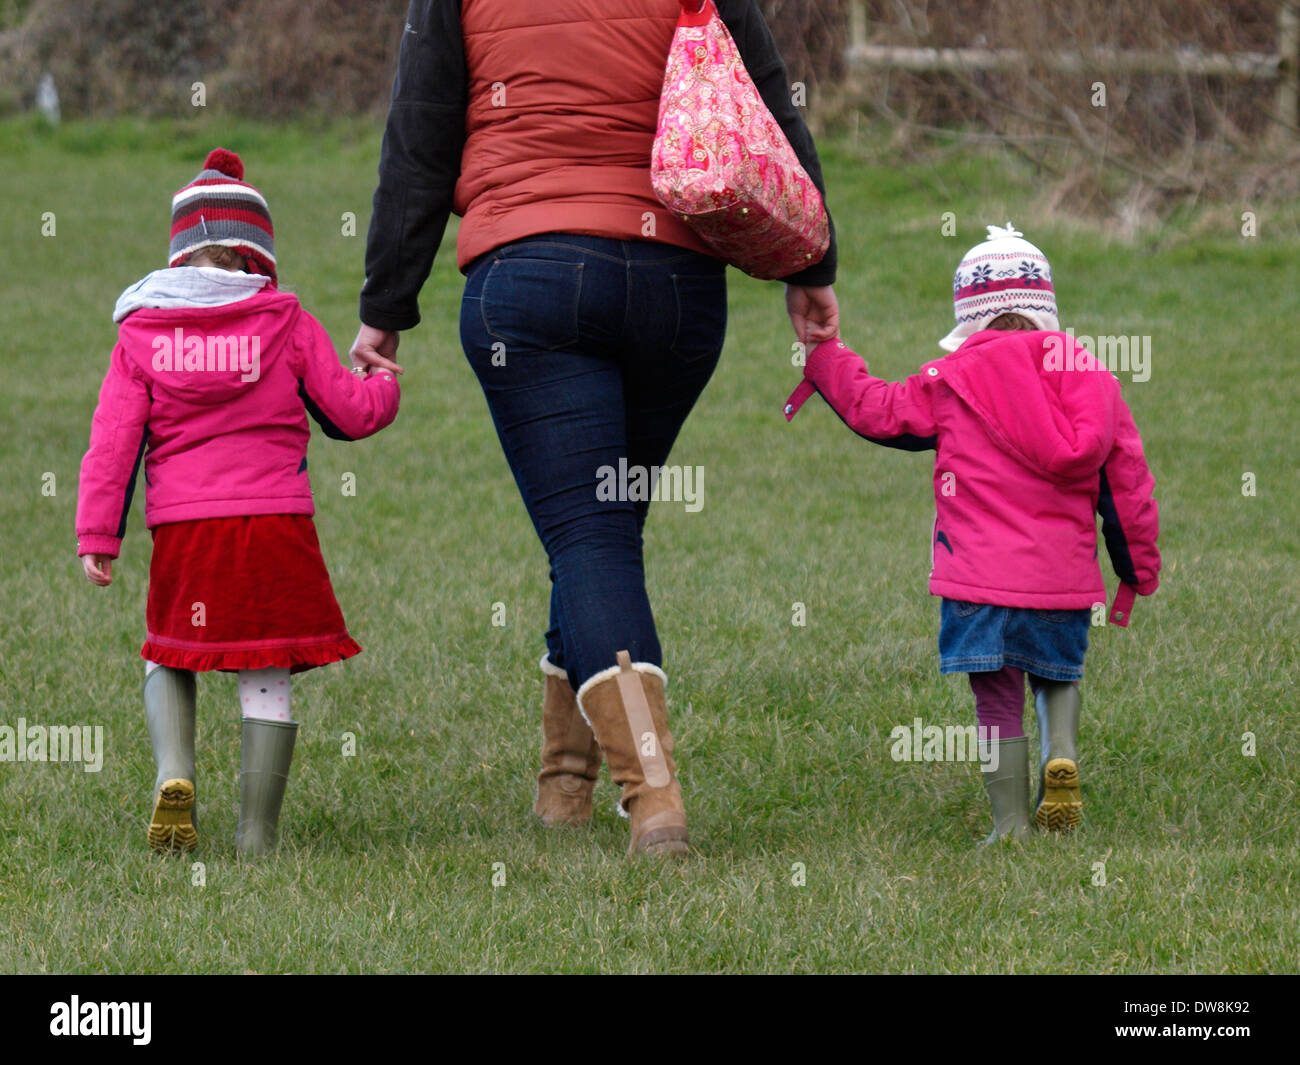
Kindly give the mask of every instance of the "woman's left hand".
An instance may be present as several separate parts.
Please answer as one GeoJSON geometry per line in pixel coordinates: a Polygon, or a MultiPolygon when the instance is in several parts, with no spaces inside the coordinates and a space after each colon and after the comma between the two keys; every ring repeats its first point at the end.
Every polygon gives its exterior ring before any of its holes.
{"type": "Polygon", "coordinates": [[[399,342],[399,334],[394,331],[382,330],[362,324],[349,353],[350,365],[355,369],[364,369],[368,375],[384,369],[400,374],[404,371],[394,360],[399,342]]]}

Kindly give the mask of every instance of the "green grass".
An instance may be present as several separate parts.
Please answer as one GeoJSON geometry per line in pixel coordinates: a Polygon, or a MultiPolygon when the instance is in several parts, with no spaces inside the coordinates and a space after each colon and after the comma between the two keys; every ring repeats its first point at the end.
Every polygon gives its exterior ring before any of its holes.
{"type": "Polygon", "coordinates": [[[1073,837],[977,854],[989,814],[974,766],[890,761],[889,730],[918,716],[941,725],[973,718],[965,679],[937,674],[937,602],[925,594],[932,506],[929,457],[887,452],[854,438],[818,400],[791,426],[779,410],[795,380],[780,288],[731,275],[731,325],[721,367],[680,439],[673,461],[706,467],[704,511],[658,504],[646,532],[649,578],[670,677],[670,708],[697,855],[680,867],[628,862],[612,784],[602,780],[590,829],[545,831],[529,818],[539,737],[546,568],[456,337],[460,282],[448,243],[423,294],[424,323],[401,342],[407,371],[399,420],[376,439],[346,446],[315,437],[310,450],[321,541],[361,657],[299,678],[294,713],[303,723],[278,854],[255,864],[234,857],[239,732],[233,677],[200,678],[200,851],[189,861],[152,856],[143,837],[153,771],[138,693],[149,543],[139,502],[109,591],[84,581],[73,548],[77,471],[114,332],[108,315],[119,290],[165,260],[169,199],[215,143],[238,149],[273,210],[283,282],[325,323],[342,354],[351,340],[379,137],[374,128],[229,126],[208,115],[191,123],[69,125],[54,133],[0,123],[7,347],[0,441],[0,516],[11,540],[0,562],[0,723],[102,724],[107,748],[102,773],[60,764],[0,764],[0,967],[6,971],[838,971],[1083,972],[1296,971],[1298,964],[1297,530],[1294,343],[1300,238],[1262,212],[1259,238],[1242,241],[1233,222],[1181,225],[1126,246],[1036,209],[1032,178],[995,159],[953,155],[941,169],[887,163],[845,142],[823,146],[841,240],[843,333],[884,377],[901,378],[933,356],[950,320],[950,272],[986,222],[1017,221],[1052,257],[1064,322],[1081,334],[1151,334],[1152,377],[1124,389],[1143,434],[1161,505],[1164,585],[1125,629],[1093,630],[1081,740],[1086,825],[1073,837]],[[956,212],[958,236],[940,236],[941,212],[956,212]],[[342,212],[357,213],[357,237],[340,235],[342,212]],[[56,213],[57,236],[40,236],[44,211],[56,213]],[[494,602],[507,604],[508,625],[491,626],[494,602]],[[343,473],[357,474],[356,497],[340,494],[343,473]],[[806,604],[807,626],[791,625],[793,602],[806,604]],[[1257,496],[1242,496],[1242,473],[1256,474],[1257,496]],[[341,756],[345,732],[357,735],[357,757],[341,756]],[[1256,734],[1256,756],[1242,756],[1244,732],[1256,734]]]}

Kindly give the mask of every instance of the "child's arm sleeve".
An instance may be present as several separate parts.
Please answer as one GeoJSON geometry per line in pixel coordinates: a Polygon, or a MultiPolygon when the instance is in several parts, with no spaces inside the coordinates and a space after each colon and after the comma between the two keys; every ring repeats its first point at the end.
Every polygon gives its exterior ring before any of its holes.
{"type": "Polygon", "coordinates": [[[1150,595],[1158,589],[1161,560],[1157,545],[1158,533],[1158,506],[1154,496],[1154,480],[1146,462],[1139,433],[1127,405],[1120,398],[1115,442],[1100,472],[1098,507],[1102,520],[1102,533],[1115,572],[1122,584],[1111,612],[1111,621],[1124,626],[1135,595],[1150,595]]]}
{"type": "Polygon", "coordinates": [[[836,339],[819,345],[809,354],[804,370],[805,376],[847,425],[856,433],[877,443],[906,450],[927,450],[934,447],[938,431],[928,387],[920,374],[893,384],[872,376],[859,355],[836,339]]]}
{"type": "Polygon", "coordinates": [[[151,399],[146,382],[132,370],[122,348],[119,344],[114,350],[92,421],[89,447],[80,466],[76,528],[79,555],[100,554],[116,559],[124,535],[138,470],[145,451],[151,399]]]}
{"type": "Polygon", "coordinates": [[[296,339],[299,364],[297,371],[300,381],[299,393],[308,412],[331,439],[355,440],[370,436],[389,425],[397,415],[400,391],[395,375],[385,371],[362,377],[353,373],[342,365],[327,333],[315,318],[303,310],[299,333],[296,339]]]}

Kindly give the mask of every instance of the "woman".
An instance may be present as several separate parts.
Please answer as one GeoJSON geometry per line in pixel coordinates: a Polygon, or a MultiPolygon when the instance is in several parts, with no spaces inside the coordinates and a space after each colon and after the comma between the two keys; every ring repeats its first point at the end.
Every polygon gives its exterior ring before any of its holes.
{"type": "MultiPolygon", "coordinates": [[[[413,0],[404,31],[374,201],[353,364],[397,371],[398,332],[419,323],[418,298],[451,210],[461,215],[457,262],[467,278],[461,313],[461,341],[486,397],[506,458],[549,559],[552,590],[544,673],[542,765],[534,810],[547,825],[586,823],[603,754],[631,823],[630,853],[686,851],[687,828],[668,726],[661,651],[645,586],[641,538],[649,501],[600,498],[601,467],[659,468],[721,355],[726,323],[725,268],[688,227],[665,212],[651,190],[649,164],[665,61],[680,9],[679,0],[557,0],[540,6],[505,0],[413,0]]],[[[719,6],[751,76],[819,189],[823,187],[815,147],[790,98],[785,68],[754,0],[722,0],[719,6]]],[[[833,235],[824,260],[787,280],[787,308],[799,339],[811,345],[838,335],[838,312],[832,288],[836,259],[833,235]]]]}

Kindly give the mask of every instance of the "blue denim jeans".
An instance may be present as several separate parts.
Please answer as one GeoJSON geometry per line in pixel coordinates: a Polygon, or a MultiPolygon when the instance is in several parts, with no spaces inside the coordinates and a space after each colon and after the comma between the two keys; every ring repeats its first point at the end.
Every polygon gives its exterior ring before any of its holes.
{"type": "Polygon", "coordinates": [[[549,562],[552,586],[547,651],[551,662],[566,671],[575,689],[592,675],[615,664],[616,651],[627,649],[632,660],[662,665],[661,650],[645,585],[641,535],[650,504],[646,499],[599,498],[602,468],[663,467],[684,421],[717,366],[726,328],[725,264],[707,256],[666,244],[563,234],[543,234],[501,246],[469,265],[460,321],[462,344],[483,390],[501,445],[549,562]]]}

